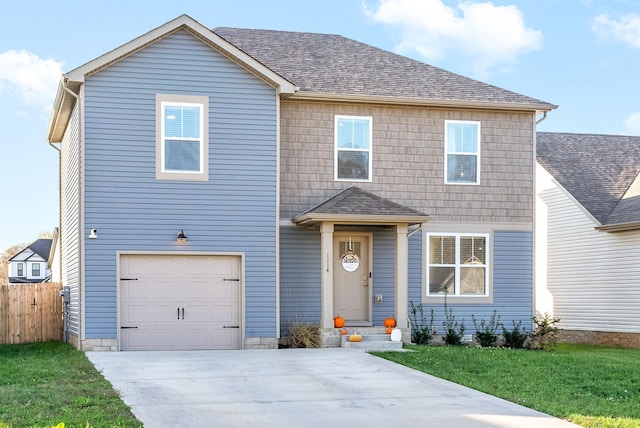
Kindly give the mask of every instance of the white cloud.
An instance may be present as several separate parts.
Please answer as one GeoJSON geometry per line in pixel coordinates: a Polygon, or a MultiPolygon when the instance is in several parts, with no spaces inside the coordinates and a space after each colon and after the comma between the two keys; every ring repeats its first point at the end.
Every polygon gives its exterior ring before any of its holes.
{"type": "Polygon", "coordinates": [[[640,14],[632,13],[627,15],[623,15],[619,20],[611,19],[606,15],[599,15],[593,19],[591,27],[595,34],[602,40],[607,40],[612,39],[629,45],[635,48],[640,48],[640,14]]]}
{"type": "Polygon", "coordinates": [[[42,59],[30,52],[10,50],[0,53],[0,92],[20,97],[22,102],[26,106],[47,109],[51,108],[61,73],[61,63],[51,59],[42,59]]]}
{"type": "Polygon", "coordinates": [[[640,135],[640,112],[635,112],[628,117],[625,122],[625,125],[627,129],[628,130],[632,133],[636,135],[640,135]]]}
{"type": "Polygon", "coordinates": [[[398,27],[402,34],[402,41],[396,48],[402,51],[415,50],[428,60],[434,60],[450,54],[458,54],[469,60],[472,69],[478,74],[484,77],[492,70],[514,64],[522,53],[541,48],[543,36],[540,31],[527,28],[520,10],[515,5],[503,6],[496,6],[489,2],[484,3],[465,1],[458,3],[457,9],[444,4],[442,0],[380,0],[378,6],[372,10],[365,5],[365,12],[377,22],[398,27]]]}

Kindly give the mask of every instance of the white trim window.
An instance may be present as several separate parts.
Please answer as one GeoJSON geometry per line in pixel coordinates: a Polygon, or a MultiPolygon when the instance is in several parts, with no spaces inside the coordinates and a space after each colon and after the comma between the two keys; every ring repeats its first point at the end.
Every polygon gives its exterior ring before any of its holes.
{"type": "Polygon", "coordinates": [[[340,181],[371,181],[372,159],[372,117],[350,116],[335,116],[335,159],[334,164],[335,176],[335,180],[340,181]]]}
{"type": "Polygon", "coordinates": [[[445,120],[445,184],[480,184],[480,143],[481,127],[480,122],[473,121],[445,120]]]}
{"type": "Polygon", "coordinates": [[[157,134],[156,161],[156,178],[164,180],[175,180],[204,181],[208,180],[208,97],[160,94],[156,95],[156,130],[157,134]]]}
{"type": "Polygon", "coordinates": [[[18,277],[23,277],[25,276],[24,269],[24,263],[20,262],[16,264],[17,276],[18,277]]]}
{"type": "Polygon", "coordinates": [[[489,296],[489,268],[488,264],[489,244],[489,234],[464,233],[460,234],[452,233],[427,233],[427,265],[426,269],[427,283],[427,296],[444,296],[485,297],[489,296]]]}
{"type": "Polygon", "coordinates": [[[33,263],[32,265],[32,269],[31,276],[34,277],[39,277],[41,274],[41,268],[40,263],[33,263]]]}

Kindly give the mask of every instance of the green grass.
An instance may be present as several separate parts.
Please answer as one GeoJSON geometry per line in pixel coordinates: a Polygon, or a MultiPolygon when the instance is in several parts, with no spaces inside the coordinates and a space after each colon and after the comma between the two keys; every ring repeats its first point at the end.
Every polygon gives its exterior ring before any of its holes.
{"type": "Polygon", "coordinates": [[[64,423],[65,428],[76,427],[139,427],[143,425],[136,419],[111,386],[95,369],[83,353],[64,342],[18,345],[0,345],[0,428],[51,427],[64,423]]]}
{"type": "Polygon", "coordinates": [[[414,352],[385,352],[374,354],[390,360],[454,382],[587,427],[610,427],[621,428],[640,427],[640,350],[578,345],[559,344],[555,350],[549,352],[495,348],[440,346],[409,346],[414,352]]]}

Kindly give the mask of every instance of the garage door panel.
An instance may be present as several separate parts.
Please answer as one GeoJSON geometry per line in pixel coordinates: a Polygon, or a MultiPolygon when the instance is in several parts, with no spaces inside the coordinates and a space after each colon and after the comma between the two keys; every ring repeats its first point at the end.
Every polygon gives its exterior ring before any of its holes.
{"type": "Polygon", "coordinates": [[[121,330],[122,350],[176,349],[240,349],[240,328],[223,328],[240,325],[240,287],[239,276],[240,258],[235,256],[205,256],[123,255],[121,259],[121,277],[126,279],[120,281],[121,310],[121,325],[134,328],[121,330]]]}

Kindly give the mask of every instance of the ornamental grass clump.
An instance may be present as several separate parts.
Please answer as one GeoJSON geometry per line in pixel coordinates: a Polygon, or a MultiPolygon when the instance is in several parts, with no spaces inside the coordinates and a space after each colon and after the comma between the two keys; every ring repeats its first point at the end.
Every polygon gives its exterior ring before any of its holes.
{"type": "Polygon", "coordinates": [[[292,325],[289,330],[289,343],[292,348],[320,348],[320,337],[319,326],[314,323],[305,323],[299,322],[292,325]]]}

